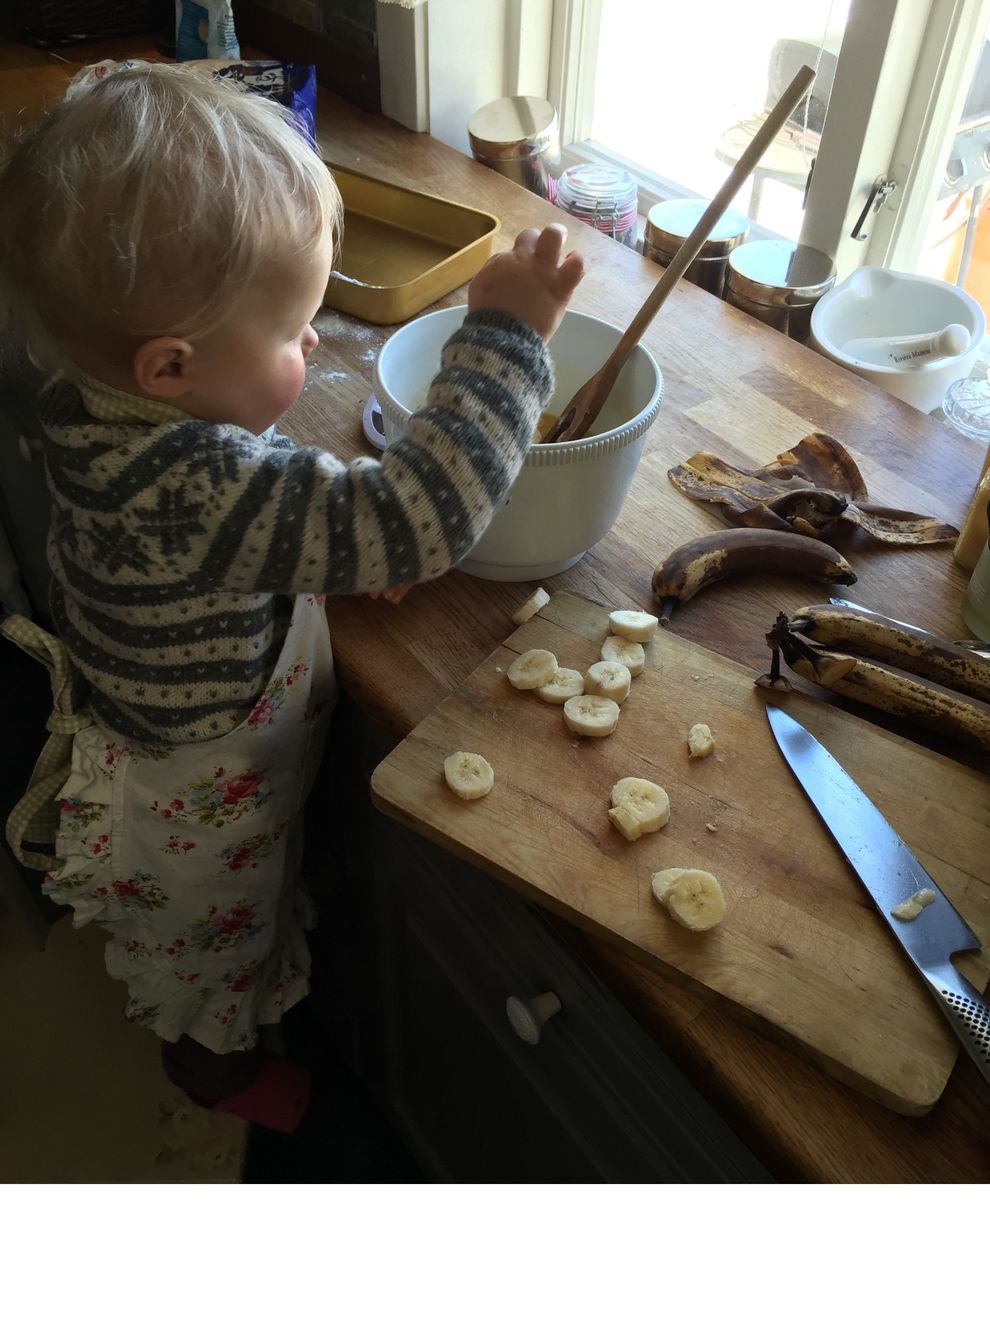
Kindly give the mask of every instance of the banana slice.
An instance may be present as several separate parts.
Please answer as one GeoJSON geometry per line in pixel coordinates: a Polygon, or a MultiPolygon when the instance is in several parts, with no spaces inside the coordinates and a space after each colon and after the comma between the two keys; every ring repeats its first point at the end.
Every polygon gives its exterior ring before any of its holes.
{"type": "Polygon", "coordinates": [[[532,617],[549,602],[550,597],[544,588],[537,588],[532,594],[517,610],[512,616],[512,622],[517,625],[521,625],[532,617]]]}
{"type": "Polygon", "coordinates": [[[616,782],[611,791],[612,806],[608,813],[609,818],[623,836],[630,841],[638,839],[642,834],[655,832],[667,824],[670,818],[670,805],[668,796],[664,789],[649,780],[633,777],[626,777],[616,782]]]}
{"type": "Polygon", "coordinates": [[[625,665],[615,661],[600,661],[591,665],[585,674],[584,683],[584,691],[589,694],[607,697],[621,705],[629,694],[631,683],[631,673],[625,665]]]}
{"type": "Polygon", "coordinates": [[[936,895],[934,891],[928,888],[922,888],[908,898],[891,909],[891,915],[902,921],[912,921],[918,916],[924,907],[935,901],[936,895]]]}
{"type": "Polygon", "coordinates": [[[648,642],[652,637],[659,623],[658,617],[646,612],[625,610],[620,610],[609,613],[609,625],[611,633],[639,643],[648,642]]]}
{"type": "Polygon", "coordinates": [[[616,727],[619,716],[619,706],[610,699],[593,695],[583,695],[570,698],[563,704],[563,715],[565,723],[572,732],[588,737],[604,737],[610,735],[616,727]]]}
{"type": "Polygon", "coordinates": [[[536,689],[536,697],[550,704],[562,705],[571,698],[582,695],[585,690],[585,680],[578,670],[559,667],[547,683],[536,689]]]}
{"type": "Polygon", "coordinates": [[[546,685],[558,669],[557,659],[551,652],[541,649],[530,649],[517,657],[507,669],[507,678],[511,685],[520,690],[530,690],[546,685]]]}
{"type": "Polygon", "coordinates": [[[692,726],[688,734],[689,759],[698,759],[708,757],[713,750],[715,745],[709,726],[701,722],[692,726]]]}
{"type": "Polygon", "coordinates": [[[631,676],[635,677],[642,673],[645,666],[645,652],[643,646],[639,643],[619,636],[609,635],[604,641],[600,652],[602,660],[622,664],[629,670],[631,676]]]}
{"type": "Polygon", "coordinates": [[[710,873],[696,869],[668,868],[654,874],[651,879],[652,892],[674,920],[690,930],[705,931],[717,925],[725,917],[726,907],[724,895],[717,879],[710,873]]]}
{"type": "Polygon", "coordinates": [[[443,765],[444,775],[448,788],[459,797],[466,800],[478,799],[490,792],[494,783],[494,772],[489,762],[480,754],[458,751],[445,758],[443,765]]]}

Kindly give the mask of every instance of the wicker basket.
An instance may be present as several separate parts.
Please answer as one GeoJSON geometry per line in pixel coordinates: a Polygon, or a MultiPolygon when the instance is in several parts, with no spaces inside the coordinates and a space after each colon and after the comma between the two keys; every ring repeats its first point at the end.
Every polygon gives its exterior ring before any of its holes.
{"type": "Polygon", "coordinates": [[[174,24],[174,0],[15,0],[14,10],[19,31],[32,42],[45,46],[66,44],[145,32],[151,34],[174,24]]]}

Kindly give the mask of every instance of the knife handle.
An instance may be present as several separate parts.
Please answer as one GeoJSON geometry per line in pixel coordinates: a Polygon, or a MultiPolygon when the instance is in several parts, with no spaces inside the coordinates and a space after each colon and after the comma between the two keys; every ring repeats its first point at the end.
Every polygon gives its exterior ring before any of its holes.
{"type": "Polygon", "coordinates": [[[923,973],[939,1007],[975,1064],[985,1082],[990,1086],[990,1004],[955,968],[950,961],[933,970],[925,969],[923,973]]]}

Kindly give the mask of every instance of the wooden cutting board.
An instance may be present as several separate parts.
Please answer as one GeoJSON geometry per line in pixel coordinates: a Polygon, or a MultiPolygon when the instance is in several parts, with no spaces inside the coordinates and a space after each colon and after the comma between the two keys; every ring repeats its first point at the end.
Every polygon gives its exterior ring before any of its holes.
{"type": "MultiPolygon", "coordinates": [[[[634,683],[612,737],[580,740],[566,729],[560,709],[510,687],[504,672],[517,654],[536,646],[552,650],[562,666],[583,670],[596,659],[607,628],[607,608],[561,592],[516,632],[378,766],[371,785],[377,807],[539,902],[672,975],[682,976],[718,995],[847,1082],[902,1113],[924,1114],[939,1098],[957,1056],[956,1042],[922,983],[882,923],[778,751],[765,716],[766,700],[781,701],[847,768],[921,860],[986,946],[990,935],[990,785],[986,776],[800,693],[783,696],[753,687],[754,671],[660,629],[647,649],[647,666],[634,683]],[[729,912],[720,927],[700,935],[674,924],[651,894],[650,875],[670,865],[713,871],[725,891],[729,912]],[[625,842],[606,818],[612,784],[627,774],[651,779],[665,787],[672,803],[669,826],[632,843],[625,842]],[[464,803],[443,782],[442,760],[455,749],[480,752],[494,765],[496,785],[485,799],[464,803]],[[695,721],[710,724],[717,748],[706,760],[688,761],[685,735],[695,721]]],[[[988,957],[983,953],[958,957],[957,966],[980,991],[988,984],[988,957]]]]}

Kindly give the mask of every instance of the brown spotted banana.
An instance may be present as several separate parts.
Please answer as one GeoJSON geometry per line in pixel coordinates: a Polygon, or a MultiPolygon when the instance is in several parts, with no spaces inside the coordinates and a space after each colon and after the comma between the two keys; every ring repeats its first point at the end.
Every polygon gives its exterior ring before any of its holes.
{"type": "Polygon", "coordinates": [[[798,610],[791,616],[789,628],[819,645],[877,661],[922,677],[940,685],[990,703],[990,663],[973,651],[944,640],[922,629],[853,606],[830,603],[811,605],[798,610]]]}
{"type": "Polygon", "coordinates": [[[871,660],[814,647],[792,634],[779,638],[780,651],[789,667],[803,677],[843,696],[887,712],[964,744],[990,751],[990,707],[923,679],[897,672],[871,660]]]}
{"type": "Polygon", "coordinates": [[[689,600],[705,587],[729,577],[747,574],[781,574],[804,577],[831,583],[852,584],[857,578],[848,562],[832,547],[825,542],[789,532],[752,528],[732,528],[705,535],[682,545],[670,553],[655,569],[652,581],[654,599],[660,608],[660,623],[666,625],[677,603],[689,600]]]}

